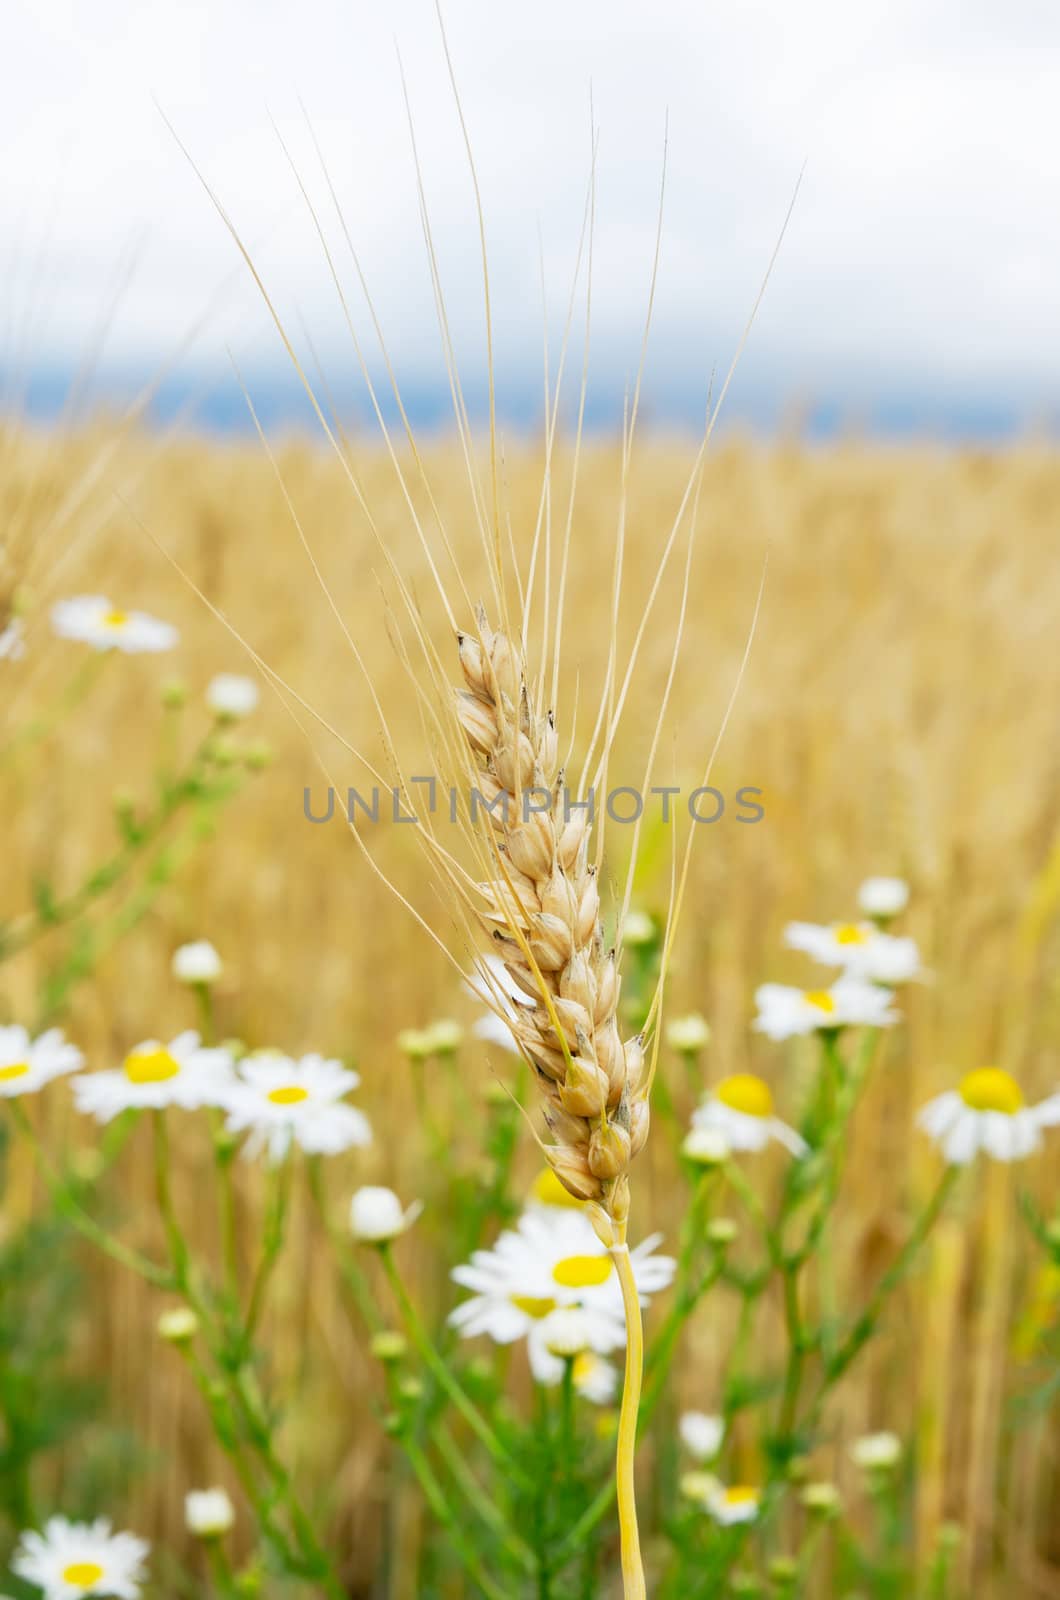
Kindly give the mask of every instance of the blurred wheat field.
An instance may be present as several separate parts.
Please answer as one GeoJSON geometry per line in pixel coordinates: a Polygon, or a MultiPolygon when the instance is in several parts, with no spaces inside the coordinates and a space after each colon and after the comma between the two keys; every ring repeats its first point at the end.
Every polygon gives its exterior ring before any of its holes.
{"type": "MultiPolygon", "coordinates": [[[[669,1011],[701,1010],[712,1026],[706,1081],[749,1069],[769,1079],[782,1112],[799,1099],[801,1059],[750,1031],[754,987],[808,970],[779,940],[786,921],[847,916],[859,881],[872,872],[900,872],[914,889],[908,921],[933,976],[902,993],[903,1025],[888,1036],[845,1173],[837,1276],[864,1296],[898,1248],[911,1210],[931,1184],[938,1153],[913,1127],[914,1111],[956,1075],[991,1062],[1012,1070],[1032,1099],[1060,1086],[1060,597],[1055,554],[1060,457],[1035,443],[992,452],[840,443],[825,449],[734,440],[717,447],[705,469],[684,652],[660,771],[692,789],[733,689],[768,556],[761,622],[712,781],[728,797],[743,785],[762,790],[765,818],[752,828],[726,816],[699,831],[669,992],[669,1011]]],[[[256,446],[127,438],[77,518],[92,534],[70,548],[35,543],[56,503],[107,443],[106,430],[65,438],[5,437],[0,515],[26,527],[22,558],[32,599],[26,656],[2,687],[12,723],[62,690],[70,659],[47,631],[46,602],[63,593],[103,593],[177,623],[182,643],[171,657],[108,661],[87,709],[47,744],[30,789],[16,767],[0,777],[6,828],[0,921],[28,905],[36,878],[70,885],[108,848],[116,793],[136,794],[150,778],[163,684],[179,674],[195,700],[213,672],[248,670],[238,646],[186,588],[135,523],[139,520],[274,668],[348,740],[379,756],[378,721],[350,653],[309,568],[269,461],[256,446]]],[[[356,1062],[376,1143],[337,1161],[352,1183],[381,1181],[427,1203],[425,1223],[403,1246],[422,1300],[438,1318],[455,1300],[431,1203],[435,1179],[416,1096],[472,1174],[495,1077],[510,1070],[481,1044],[465,1044],[461,1081],[436,1074],[421,1087],[395,1041],[399,1029],[474,1013],[457,977],[368,870],[339,822],[313,827],[302,812],[306,787],[321,801],[327,780],[299,731],[267,691],[252,729],[275,753],[214,840],[75,995],[67,1026],[93,1065],[112,1065],[138,1040],[195,1024],[190,1000],[169,978],[170,952],[188,938],[213,939],[228,968],[216,997],[218,1031],[254,1045],[337,1054],[356,1062]]],[[[1028,1247],[1007,1168],[965,1186],[890,1321],[835,1397],[813,1475],[835,1478],[857,1505],[847,1446],[867,1429],[891,1428],[913,1444],[917,1543],[927,1552],[949,1519],[971,1529],[964,1558],[976,1595],[1060,1595],[1060,1417],[1018,1409],[1043,1331],[1057,1324],[1060,1288],[1028,1247]]],[[[393,1477],[377,1379],[305,1207],[280,1271],[266,1342],[278,1367],[318,1420],[311,1436],[287,1439],[300,1476],[326,1493],[352,1593],[368,1595],[385,1547],[399,1596],[402,1553],[429,1536],[414,1494],[393,1477]]],[[[78,1318],[77,1366],[106,1379],[123,1421],[149,1444],[153,1467],[130,1486],[125,1523],[180,1546],[182,1489],[224,1474],[183,1369],[155,1341],[156,1300],[137,1282],[91,1259],[92,1302],[78,1318]]],[[[277,448],[282,477],[340,610],[392,708],[402,698],[404,670],[388,639],[376,543],[333,455],[295,441],[277,448]]],[[[598,676],[607,648],[607,586],[599,574],[618,511],[619,448],[595,441],[581,463],[568,606],[571,674],[598,676]]],[[[641,447],[631,480],[623,638],[631,637],[692,458],[691,447],[659,439],[641,447]]],[[[348,448],[383,536],[429,614],[429,578],[389,461],[354,437],[348,448]]],[[[615,783],[637,783],[673,641],[653,627],[612,764],[615,783]]],[[[634,1233],[678,1231],[674,1142],[661,1118],[637,1174],[634,1233]]],[[[713,1313],[690,1324],[670,1406],[711,1408],[731,1326],[713,1313]]],[[[440,507],[474,584],[483,581],[458,449],[440,440],[424,452],[440,507]]],[[[517,442],[504,453],[504,490],[516,540],[530,537],[540,493],[540,451],[517,442]]],[[[129,1237],[151,1238],[149,1151],[137,1142],[121,1161],[121,1205],[129,1237]]],[[[405,830],[387,821],[361,827],[368,850],[412,896],[421,866],[405,830]]],[[[4,967],[3,1013],[31,1017],[53,943],[4,967]]],[[[669,898],[672,838],[660,828],[648,840],[634,904],[662,914],[669,898]]],[[[185,1156],[177,1196],[205,1251],[213,1248],[213,1214],[201,1204],[203,1173],[185,1156]]],[[[1018,1174],[1049,1216],[1060,1201],[1054,1146],[1018,1174]]],[[[261,1225],[256,1174],[240,1172],[240,1226],[249,1245],[261,1225]]],[[[365,781],[338,741],[316,734],[337,787],[365,781]]],[[[684,1124],[694,1099],[680,1062],[664,1058],[666,1085],[684,1124]]],[[[35,1204],[33,1168],[23,1159],[10,1190],[16,1214],[35,1204]]],[[[764,1360],[781,1335],[780,1307],[768,1302],[757,1339],[764,1360]]],[[[89,1138],[65,1104],[48,1113],[75,1146],[89,1138]]],[[[411,697],[398,737],[413,755],[423,732],[411,697]]],[[[611,833],[610,874],[622,881],[623,829],[611,833]]],[[[649,1442],[640,1461],[648,1506],[655,1486],[649,1442]]],[[[527,1136],[519,1165],[528,1184],[539,1162],[527,1136]]],[[[558,496],[572,467],[562,450],[553,473],[558,496]]],[[[429,900],[418,908],[440,927],[446,908],[429,900]]]]}

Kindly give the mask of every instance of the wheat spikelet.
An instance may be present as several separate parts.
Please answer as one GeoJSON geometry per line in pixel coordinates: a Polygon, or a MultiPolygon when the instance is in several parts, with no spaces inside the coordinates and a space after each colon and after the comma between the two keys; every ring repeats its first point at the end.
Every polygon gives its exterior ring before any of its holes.
{"type": "Polygon", "coordinates": [[[545,1102],[545,1119],[552,1137],[544,1153],[560,1181],[575,1198],[595,1203],[621,1227],[629,1212],[629,1167],[647,1139],[650,1109],[642,1092],[644,1053],[640,1036],[622,1042],[618,1022],[620,982],[615,950],[605,945],[596,868],[590,859],[591,808],[569,796],[558,766],[558,741],[552,713],[536,708],[523,656],[506,632],[492,630],[480,609],[477,633],[457,636],[465,687],[456,691],[457,715],[481,770],[470,808],[492,832],[497,876],[478,885],[481,901],[477,916],[512,985],[514,1013],[506,1015],[520,1050],[534,1071],[545,1102]]]}

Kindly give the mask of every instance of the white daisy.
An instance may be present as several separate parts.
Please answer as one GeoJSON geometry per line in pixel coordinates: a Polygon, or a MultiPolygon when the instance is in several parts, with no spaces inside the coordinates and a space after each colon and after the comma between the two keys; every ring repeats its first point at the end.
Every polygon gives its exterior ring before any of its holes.
{"type": "Polygon", "coordinates": [[[128,1533],[112,1533],[110,1521],[102,1518],[90,1524],[74,1523],[58,1516],[48,1519],[43,1532],[23,1532],[11,1562],[11,1572],[44,1590],[44,1600],[78,1600],[84,1596],[107,1596],[117,1600],[138,1600],[145,1577],[145,1563],[150,1547],[147,1542],[128,1533]]]}
{"type": "Polygon", "coordinates": [[[171,962],[172,975],[177,981],[189,985],[209,985],[218,981],[223,973],[223,964],[216,948],[208,940],[199,940],[182,945],[174,952],[171,962]]]}
{"type": "Polygon", "coordinates": [[[679,1435],[686,1448],[696,1459],[704,1461],[713,1460],[720,1452],[725,1432],[725,1422],[721,1416],[691,1411],[681,1415],[678,1425],[679,1435]]]}
{"type": "Polygon", "coordinates": [[[465,991],[482,1004],[491,1008],[471,1026],[474,1036],[516,1054],[521,1054],[510,1023],[518,1018],[517,1004],[530,1006],[529,998],[514,984],[501,958],[490,955],[482,958],[479,971],[464,983],[465,991]],[[495,1006],[503,1015],[496,1014],[495,1006]]]}
{"type": "Polygon", "coordinates": [[[350,1227],[354,1238],[363,1243],[380,1245],[392,1241],[408,1230],[422,1211],[422,1202],[415,1202],[404,1209],[397,1195],[389,1188],[376,1186],[362,1186],[352,1196],[350,1208],[350,1227]]]}
{"type": "Polygon", "coordinates": [[[910,894],[908,883],[898,877],[875,876],[867,879],[861,884],[858,893],[858,903],[861,910],[871,917],[885,920],[900,914],[908,905],[910,894]]]}
{"type": "Polygon", "coordinates": [[[896,984],[911,981],[923,975],[918,948],[913,938],[895,936],[882,931],[872,922],[838,923],[825,926],[795,921],[785,929],[784,940],[789,947],[804,951],[823,965],[841,967],[847,975],[877,983],[896,984]]]}
{"type": "Polygon", "coordinates": [[[876,984],[844,974],[829,989],[807,990],[771,983],[760,986],[755,995],[758,1013],[753,1024],[755,1029],[776,1040],[849,1025],[888,1026],[898,1020],[898,1013],[892,1009],[893,994],[876,984]]]}
{"type": "Polygon", "coordinates": [[[25,646],[24,639],[25,629],[23,620],[18,617],[12,617],[0,631],[0,660],[18,660],[23,658],[25,654],[25,646]]]}
{"type": "Polygon", "coordinates": [[[918,1115],[918,1125],[940,1145],[945,1160],[953,1165],[967,1165],[980,1150],[1001,1162],[1022,1160],[1041,1146],[1041,1129],[1060,1124],[1060,1092],[1033,1107],[1026,1106],[1018,1082],[1004,1069],[988,1067],[971,1071],[961,1081],[957,1090],[944,1093],[927,1104],[918,1115]]]}
{"type": "Polygon", "coordinates": [[[221,1537],[233,1528],[235,1520],[235,1510],[228,1493],[222,1487],[188,1492],[185,1497],[185,1525],[192,1535],[201,1539],[212,1539],[221,1537]]]}
{"type": "Polygon", "coordinates": [[[778,1141],[798,1157],[807,1154],[808,1146],[798,1133],[775,1116],[772,1093],[765,1081],[752,1074],[733,1074],[715,1085],[693,1114],[693,1128],[720,1134],[733,1151],[761,1151],[772,1140],[778,1141]]]}
{"type": "Polygon", "coordinates": [[[583,1398],[595,1405],[606,1406],[615,1399],[619,1384],[619,1375],[613,1364],[592,1350],[586,1350],[574,1359],[572,1378],[575,1390],[583,1398]]]}
{"type": "Polygon", "coordinates": [[[897,1465],[901,1457],[902,1447],[899,1437],[894,1432],[883,1431],[861,1436],[851,1445],[850,1454],[855,1464],[866,1471],[886,1471],[897,1465]]]}
{"type": "Polygon", "coordinates": [[[116,649],[125,653],[154,653],[168,650],[174,647],[180,636],[175,628],[144,613],[115,608],[107,598],[100,596],[83,596],[59,602],[53,607],[51,615],[54,630],[59,636],[83,642],[100,651],[116,649]]]}
{"type": "Polygon", "coordinates": [[[225,1049],[202,1047],[198,1032],[185,1031],[167,1045],[154,1040],[144,1041],[128,1054],[121,1068],[94,1072],[75,1079],[72,1086],[77,1108],[105,1123],[128,1109],[160,1110],[172,1105],[187,1109],[223,1105],[233,1079],[231,1054],[225,1049]]]}
{"type": "Polygon", "coordinates": [[[710,1038],[710,1028],[705,1019],[698,1013],[672,1019],[666,1026],[665,1034],[668,1045],[679,1054],[694,1054],[706,1047],[710,1038]]]}
{"type": "Polygon", "coordinates": [[[758,1490],[750,1486],[740,1485],[726,1487],[719,1484],[706,1501],[706,1508],[719,1524],[729,1526],[753,1522],[757,1519],[760,1507],[760,1495],[758,1490]]]}
{"type": "MultiPolygon", "coordinates": [[[[580,1306],[584,1314],[588,1349],[603,1356],[625,1346],[625,1325],[621,1292],[613,1262],[583,1212],[550,1208],[526,1210],[515,1229],[503,1232],[492,1250],[475,1251],[469,1263],[453,1268],[452,1279],[472,1291],[472,1297],[452,1311],[449,1322],[466,1338],[485,1334],[502,1345],[526,1338],[531,1369],[538,1381],[551,1385],[562,1376],[563,1362],[547,1346],[547,1318],[558,1307],[580,1306]]],[[[661,1236],[655,1235],[630,1252],[642,1304],[671,1282],[676,1266],[671,1258],[653,1255],[661,1236]]]]}
{"type": "Polygon", "coordinates": [[[48,1030],[33,1041],[25,1028],[19,1025],[0,1027],[0,1098],[12,1098],[37,1091],[54,1078],[78,1070],[84,1062],[81,1052],[65,1039],[61,1029],[48,1030]]]}
{"type": "Polygon", "coordinates": [[[360,1084],[360,1076],[337,1061],[314,1053],[297,1060],[278,1054],[262,1053],[244,1058],[224,1098],[229,1133],[252,1133],[244,1152],[249,1159],[266,1149],[272,1162],[283,1160],[294,1141],[309,1154],[335,1154],[352,1147],[371,1143],[371,1127],[363,1113],[344,1103],[343,1097],[360,1084]]]}
{"type": "Polygon", "coordinates": [[[244,718],[255,710],[259,701],[259,688],[254,680],[246,676],[231,674],[218,674],[208,684],[205,697],[208,708],[219,718],[230,721],[244,718]]]}

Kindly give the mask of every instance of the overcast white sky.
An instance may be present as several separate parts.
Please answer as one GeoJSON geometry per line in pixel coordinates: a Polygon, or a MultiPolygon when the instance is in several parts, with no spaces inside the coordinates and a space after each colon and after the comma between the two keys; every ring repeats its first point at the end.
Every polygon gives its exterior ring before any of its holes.
{"type": "MultiPolygon", "coordinates": [[[[669,115],[668,188],[648,395],[656,412],[696,415],[713,368],[727,367],[805,160],[803,189],[732,397],[733,415],[773,416],[798,399],[877,416],[930,413],[959,428],[986,419],[1060,412],[1060,9],[1053,0],[643,0],[447,0],[446,24],[482,185],[494,278],[502,399],[513,413],[534,415],[543,341],[537,229],[541,231],[554,349],[574,265],[589,167],[589,86],[599,131],[593,298],[594,404],[615,408],[636,361],[654,240],[664,120],[669,115]]],[[[341,247],[299,102],[321,142],[402,375],[426,414],[445,386],[395,49],[401,47],[420,144],[434,235],[470,387],[482,368],[481,297],[472,196],[432,0],[170,0],[6,0],[0,119],[0,252],[8,357],[25,345],[39,369],[68,366],[82,354],[130,256],[135,263],[108,340],[108,364],[147,377],[208,307],[211,320],[179,367],[184,380],[226,367],[229,345],[258,388],[283,390],[284,362],[222,224],[157,110],[162,105],[246,238],[300,343],[303,324],[340,391],[353,364],[311,220],[269,119],[274,117],[341,247]]],[[[347,256],[342,258],[360,328],[366,322],[347,256]]]]}

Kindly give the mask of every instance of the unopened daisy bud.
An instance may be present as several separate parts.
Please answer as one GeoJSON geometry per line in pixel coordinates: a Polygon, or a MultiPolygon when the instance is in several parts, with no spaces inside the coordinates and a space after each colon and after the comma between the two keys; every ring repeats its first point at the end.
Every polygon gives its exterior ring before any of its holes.
{"type": "Polygon", "coordinates": [[[180,709],[186,704],[188,696],[187,687],[183,680],[176,678],[171,678],[164,683],[161,690],[161,700],[164,708],[172,710],[180,709]]]}
{"type": "Polygon", "coordinates": [[[230,767],[236,764],[240,759],[242,754],[241,747],[232,739],[224,735],[218,735],[212,741],[209,747],[209,756],[218,767],[230,767]]]}
{"type": "Polygon", "coordinates": [[[712,1167],[724,1164],[730,1158],[731,1148],[724,1134],[716,1128],[692,1127],[682,1144],[682,1155],[692,1164],[702,1167],[712,1167]]]}
{"type": "Polygon", "coordinates": [[[773,1558],[769,1566],[768,1573],[772,1582],[779,1587],[791,1586],[799,1578],[799,1563],[791,1557],[782,1557],[773,1558]]]}
{"type": "Polygon", "coordinates": [[[567,1360],[574,1360],[591,1347],[591,1329],[584,1312],[576,1307],[562,1307],[550,1312],[542,1324],[541,1335],[546,1348],[552,1355],[567,1360]]]}
{"type": "Polygon", "coordinates": [[[696,1013],[673,1019],[666,1027],[666,1040],[670,1047],[681,1054],[695,1054],[705,1048],[710,1038],[710,1027],[700,1014],[696,1013]]]}
{"type": "Polygon", "coordinates": [[[219,1538],[230,1531],[234,1524],[235,1514],[231,1499],[223,1487],[189,1492],[185,1497],[185,1524],[189,1532],[197,1538],[206,1540],[219,1538]]]}
{"type": "Polygon", "coordinates": [[[222,976],[223,964],[215,947],[208,940],[199,940],[182,945],[174,952],[171,962],[171,973],[177,981],[193,986],[214,984],[222,976]]]}
{"type": "Polygon", "coordinates": [[[200,1327],[199,1319],[195,1312],[188,1307],[176,1307],[164,1312],[159,1316],[156,1326],[157,1334],[164,1340],[175,1345],[189,1344],[196,1336],[200,1327]]]}
{"type": "Polygon", "coordinates": [[[863,882],[858,892],[858,902],[860,909],[873,918],[888,919],[901,913],[907,907],[909,899],[909,888],[905,881],[895,877],[870,877],[863,882]]]}
{"type": "Polygon", "coordinates": [[[219,674],[212,679],[207,687],[205,699],[208,707],[220,721],[234,721],[248,716],[256,709],[260,697],[257,683],[250,677],[232,674],[219,674]]]}
{"type": "Polygon", "coordinates": [[[724,1248],[736,1240],[738,1233],[738,1225],[733,1219],[726,1217],[717,1217],[708,1224],[706,1231],[706,1236],[709,1242],[719,1248],[724,1248]]]}
{"type": "Polygon", "coordinates": [[[411,1060],[424,1060],[432,1054],[432,1049],[428,1030],[406,1029],[400,1032],[397,1037],[398,1048],[411,1060]]]}
{"type": "Polygon", "coordinates": [[[80,1182],[87,1185],[95,1183],[103,1174],[107,1163],[101,1151],[89,1148],[76,1151],[71,1164],[74,1177],[80,1182]]]}
{"type": "Polygon", "coordinates": [[[431,1024],[425,1032],[432,1054],[447,1055],[455,1053],[462,1042],[464,1031],[460,1024],[450,1019],[443,1019],[431,1024]]]}
{"type": "Polygon", "coordinates": [[[805,1509],[813,1514],[828,1518],[838,1515],[841,1508],[841,1499],[836,1485],[828,1481],[809,1482],[802,1490],[800,1498],[805,1509]]]}
{"type": "Polygon", "coordinates": [[[739,1570],[732,1574],[731,1585],[731,1591],[734,1596],[754,1597],[762,1593],[761,1583],[754,1573],[744,1570],[739,1570]]]}
{"type": "Polygon", "coordinates": [[[240,1597],[246,1597],[246,1600],[255,1600],[262,1593],[263,1577],[259,1568],[253,1565],[244,1568],[234,1576],[233,1585],[235,1594],[240,1597]]]}
{"type": "Polygon", "coordinates": [[[350,1208],[350,1227],[355,1239],[366,1244],[383,1245],[399,1237],[412,1225],[422,1208],[418,1202],[404,1210],[397,1195],[390,1189],[378,1186],[363,1186],[352,1196],[350,1208]]]}
{"type": "Polygon", "coordinates": [[[630,948],[641,948],[652,945],[658,936],[654,919],[647,913],[631,909],[627,914],[622,925],[622,944],[630,948]]]}
{"type": "Polygon", "coordinates": [[[901,1440],[892,1432],[882,1431],[858,1438],[851,1447],[851,1458],[858,1467],[867,1472],[884,1472],[892,1470],[899,1462],[901,1455],[901,1440]]]}
{"type": "Polygon", "coordinates": [[[680,1416],[678,1427],[681,1440],[692,1455],[701,1460],[713,1460],[719,1452],[724,1438],[725,1424],[721,1416],[691,1411],[680,1416]]]}
{"type": "Polygon", "coordinates": [[[594,1175],[603,1180],[610,1180],[619,1176],[629,1166],[631,1159],[631,1140],[629,1132],[610,1121],[594,1130],[591,1136],[588,1154],[589,1166],[594,1175]]]}
{"type": "Polygon", "coordinates": [[[243,759],[247,768],[253,771],[263,771],[273,763],[275,753],[271,744],[262,738],[252,741],[243,748],[243,759]]]}
{"type": "Polygon", "coordinates": [[[395,1330],[383,1330],[373,1336],[370,1346],[371,1356],[385,1364],[394,1364],[404,1359],[408,1349],[408,1344],[404,1335],[395,1330]]]}
{"type": "Polygon", "coordinates": [[[701,1471],[694,1471],[682,1475],[679,1481],[679,1489],[682,1496],[704,1507],[712,1503],[721,1488],[719,1481],[714,1475],[701,1471]]]}
{"type": "Polygon", "coordinates": [[[411,1404],[416,1404],[422,1399],[424,1392],[424,1386],[421,1380],[413,1376],[406,1376],[399,1385],[398,1392],[402,1399],[411,1404]]]}

